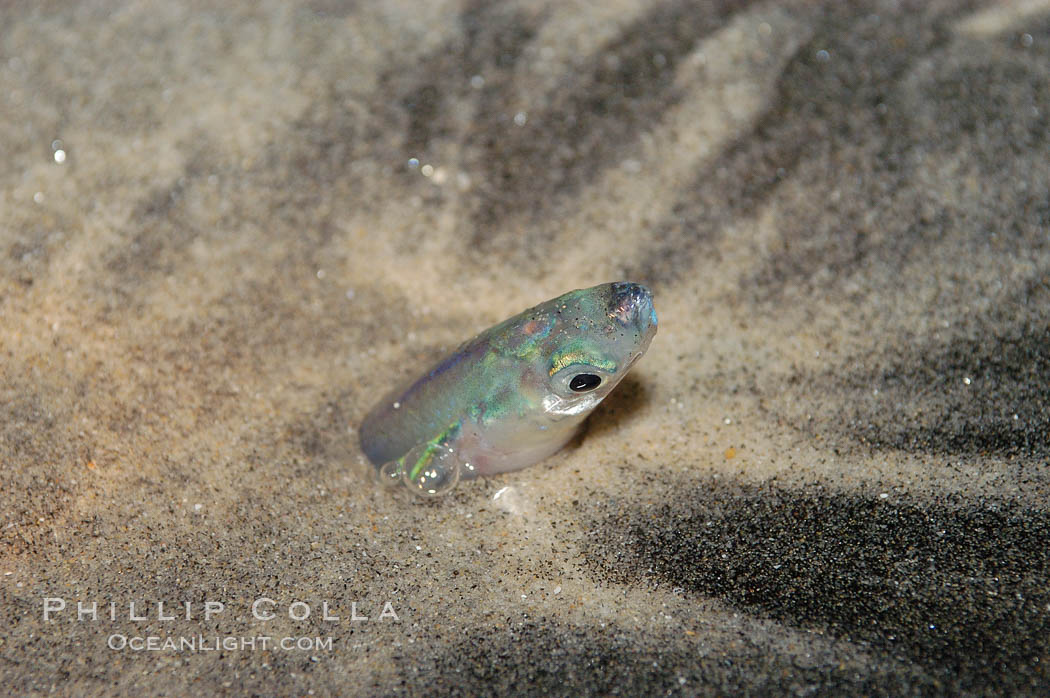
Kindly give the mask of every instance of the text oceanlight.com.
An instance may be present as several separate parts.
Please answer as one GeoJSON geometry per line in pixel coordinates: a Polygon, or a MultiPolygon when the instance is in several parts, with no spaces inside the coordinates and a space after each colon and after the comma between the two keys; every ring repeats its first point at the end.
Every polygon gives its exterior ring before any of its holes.
{"type": "Polygon", "coordinates": [[[333,649],[334,637],[329,637],[288,636],[277,638],[269,636],[206,636],[202,635],[178,636],[128,636],[117,633],[107,637],[107,645],[111,650],[196,652],[223,651],[281,650],[286,651],[329,651],[333,649]]]}

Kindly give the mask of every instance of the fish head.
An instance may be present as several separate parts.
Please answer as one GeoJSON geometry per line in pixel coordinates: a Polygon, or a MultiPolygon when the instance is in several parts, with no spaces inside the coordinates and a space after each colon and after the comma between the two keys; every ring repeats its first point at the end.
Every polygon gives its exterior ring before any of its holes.
{"type": "Polygon", "coordinates": [[[570,292],[532,309],[520,327],[524,334],[542,335],[542,339],[535,344],[538,350],[531,357],[531,376],[539,390],[542,409],[548,418],[555,420],[586,415],[612,391],[648,348],[657,330],[657,320],[651,292],[644,286],[629,282],[615,282],[570,292]]]}

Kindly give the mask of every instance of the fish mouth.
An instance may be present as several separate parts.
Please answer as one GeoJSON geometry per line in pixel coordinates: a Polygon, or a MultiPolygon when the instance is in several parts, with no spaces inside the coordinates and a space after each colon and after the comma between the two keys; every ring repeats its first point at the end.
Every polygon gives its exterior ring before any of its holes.
{"type": "Polygon", "coordinates": [[[643,327],[658,324],[653,304],[652,294],[646,286],[631,282],[616,282],[611,285],[611,295],[608,312],[609,317],[613,318],[625,325],[635,325],[643,327]]]}

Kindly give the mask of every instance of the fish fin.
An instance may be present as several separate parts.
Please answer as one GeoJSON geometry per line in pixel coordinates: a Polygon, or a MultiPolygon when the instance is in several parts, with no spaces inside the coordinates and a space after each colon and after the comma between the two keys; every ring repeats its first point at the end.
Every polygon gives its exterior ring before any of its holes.
{"type": "Polygon", "coordinates": [[[414,493],[424,497],[435,497],[445,494],[455,487],[461,477],[465,474],[469,477],[473,474],[473,467],[463,457],[461,450],[463,429],[460,422],[456,422],[430,440],[417,445],[399,458],[385,463],[379,470],[379,476],[382,483],[387,486],[402,484],[414,493]]]}

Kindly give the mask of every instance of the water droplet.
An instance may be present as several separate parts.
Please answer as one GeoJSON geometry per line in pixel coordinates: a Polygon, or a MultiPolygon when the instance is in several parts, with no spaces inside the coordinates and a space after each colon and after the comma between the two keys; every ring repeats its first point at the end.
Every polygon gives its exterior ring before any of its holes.
{"type": "MultiPolygon", "coordinates": [[[[422,467],[417,466],[406,467],[402,475],[402,480],[407,487],[415,493],[425,496],[439,496],[446,493],[456,486],[460,478],[460,469],[455,459],[451,457],[451,452],[446,450],[431,455],[422,467]]],[[[409,451],[405,458],[405,463],[418,462],[427,446],[420,446],[409,451]]]]}
{"type": "Polygon", "coordinates": [[[396,461],[389,461],[380,468],[378,473],[381,485],[385,487],[392,487],[401,483],[401,472],[399,463],[396,461]]]}
{"type": "Polygon", "coordinates": [[[513,118],[514,123],[518,126],[524,126],[527,122],[528,117],[526,112],[522,111],[518,111],[513,118]]]}

